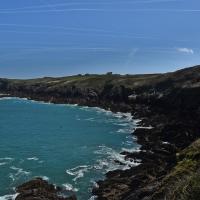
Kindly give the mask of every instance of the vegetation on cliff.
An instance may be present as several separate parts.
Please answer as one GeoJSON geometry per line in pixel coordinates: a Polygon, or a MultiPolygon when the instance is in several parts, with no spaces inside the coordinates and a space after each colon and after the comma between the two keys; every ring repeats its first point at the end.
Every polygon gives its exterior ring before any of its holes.
{"type": "Polygon", "coordinates": [[[153,199],[161,199],[182,200],[198,200],[200,196],[200,139],[198,139],[198,140],[191,144],[190,146],[183,150],[179,153],[177,153],[177,160],[178,160],[177,164],[165,178],[163,179],[159,189],[158,190],[153,196],[153,199]]]}

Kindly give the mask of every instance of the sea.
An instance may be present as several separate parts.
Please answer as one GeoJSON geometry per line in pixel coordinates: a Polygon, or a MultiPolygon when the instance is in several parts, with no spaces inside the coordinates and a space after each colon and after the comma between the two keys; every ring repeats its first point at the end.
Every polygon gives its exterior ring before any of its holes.
{"type": "Polygon", "coordinates": [[[105,173],[117,169],[125,170],[133,166],[139,165],[140,161],[125,160],[124,156],[119,153],[122,151],[139,151],[139,146],[135,137],[131,134],[136,126],[137,121],[132,119],[131,113],[113,113],[99,108],[95,108],[73,105],[44,103],[25,99],[15,98],[1,98],[0,101],[0,200],[13,199],[16,197],[15,187],[21,184],[36,177],[42,177],[43,179],[76,193],[79,200],[90,200],[96,198],[91,195],[92,187],[98,187],[96,182],[105,178],[105,173]]]}

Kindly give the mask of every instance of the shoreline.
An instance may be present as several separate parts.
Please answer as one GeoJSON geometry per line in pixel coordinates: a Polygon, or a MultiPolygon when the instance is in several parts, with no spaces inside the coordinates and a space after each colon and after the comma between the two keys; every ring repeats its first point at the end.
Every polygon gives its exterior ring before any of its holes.
{"type": "MultiPolygon", "coordinates": [[[[141,164],[126,170],[116,170],[105,173],[105,179],[97,181],[98,187],[93,188],[92,193],[96,198],[98,200],[104,199],[107,200],[114,198],[114,200],[125,199],[133,198],[137,200],[141,200],[143,196],[150,195],[156,192],[161,183],[162,179],[177,165],[176,154],[179,150],[176,145],[172,142],[168,141],[168,138],[160,140],[160,136],[167,125],[169,125],[164,122],[171,117],[170,110],[163,116],[162,111],[166,112],[166,108],[161,105],[163,107],[158,106],[154,101],[159,101],[161,100],[156,98],[153,102],[147,97],[142,97],[143,99],[142,104],[140,98],[131,103],[132,106],[128,105],[131,113],[134,118],[140,119],[138,123],[139,129],[134,130],[131,134],[137,137],[137,142],[141,147],[141,151],[137,152],[122,152],[120,153],[126,157],[124,159],[141,160],[141,164]],[[155,127],[152,129],[146,129],[146,127],[155,127]],[[159,111],[154,111],[154,109],[162,109],[159,111]],[[129,178],[131,174],[133,178],[129,178]],[[165,145],[164,142],[168,142],[165,145]],[[149,110],[151,106],[151,111],[149,110]]],[[[19,98],[26,98],[29,100],[39,101],[56,104],[78,104],[77,99],[70,99],[70,101],[66,101],[66,99],[58,99],[58,100],[43,96],[35,96],[36,98],[25,95],[19,95],[19,98]]],[[[105,106],[103,102],[98,106],[102,109],[111,111],[115,113],[117,112],[124,111],[124,103],[122,109],[119,105],[107,102],[105,106]]],[[[89,103],[84,104],[81,102],[79,106],[98,107],[97,103],[89,103]]],[[[176,118],[173,124],[176,123],[179,118],[176,118]]],[[[11,97],[16,97],[16,95],[11,95],[11,97]]],[[[168,97],[164,98],[168,101],[168,97]]],[[[173,125],[171,129],[175,129],[173,125]]]]}
{"type": "MultiPolygon", "coordinates": [[[[0,100],[3,99],[7,100],[8,99],[14,99],[25,100],[43,104],[61,105],[64,106],[78,106],[81,108],[85,108],[94,109],[98,112],[99,111],[106,113],[110,113],[113,116],[117,118],[123,118],[125,119],[134,126],[133,130],[131,130],[129,134],[133,136],[132,132],[136,129],[137,123],[142,120],[138,120],[140,119],[135,120],[131,112],[125,112],[127,113],[121,112],[114,112],[109,109],[107,110],[101,107],[84,105],[81,105],[69,103],[60,103],[62,102],[57,103],[48,101],[39,101],[31,98],[25,97],[19,97],[7,94],[5,96],[3,93],[1,97],[0,95],[0,100]]],[[[138,147],[131,147],[130,149],[126,148],[122,148],[122,150],[117,153],[123,157],[123,162],[120,158],[119,160],[114,160],[115,163],[120,165],[124,166],[124,169],[117,168],[113,170],[108,170],[105,175],[104,173],[105,179],[107,173],[112,172],[116,170],[121,170],[123,171],[127,169],[131,168],[140,164],[138,160],[134,161],[134,162],[128,159],[126,159],[126,155],[123,155],[124,152],[129,153],[138,152],[140,147],[136,146],[138,147]]],[[[14,200],[19,194],[14,194],[12,195],[7,195],[1,196],[2,200],[5,198],[5,199],[10,198],[14,200]]],[[[98,187],[97,182],[99,181],[98,179],[94,187],[98,187]]],[[[90,199],[95,198],[92,195],[90,199]]],[[[40,178],[45,181],[47,181],[41,177],[40,178]]],[[[36,179],[30,179],[34,181],[36,179]]],[[[135,139],[133,138],[132,138],[133,140],[135,139]]],[[[101,182],[103,180],[102,178],[101,182]]],[[[29,182],[28,180],[27,184],[29,182]]],[[[23,183],[26,184],[26,183],[27,182],[23,183]]]]}

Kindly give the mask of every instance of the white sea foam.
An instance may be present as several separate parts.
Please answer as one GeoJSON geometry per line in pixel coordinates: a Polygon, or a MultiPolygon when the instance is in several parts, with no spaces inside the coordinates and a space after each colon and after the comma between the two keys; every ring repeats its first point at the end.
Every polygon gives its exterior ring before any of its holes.
{"type": "Polygon", "coordinates": [[[109,110],[106,110],[102,108],[96,107],[91,108],[93,109],[98,113],[104,113],[108,115],[113,113],[109,110]]]}
{"type": "Polygon", "coordinates": [[[10,157],[6,157],[4,158],[0,158],[0,166],[3,166],[12,162],[14,159],[10,157]]]}
{"type": "Polygon", "coordinates": [[[79,165],[81,166],[77,166],[77,167],[66,170],[66,173],[72,176],[74,176],[73,181],[77,181],[77,179],[84,177],[84,175],[88,170],[92,168],[91,166],[87,165],[79,165]]]}
{"type": "Polygon", "coordinates": [[[154,128],[151,126],[146,127],[138,126],[137,125],[136,129],[149,129],[149,130],[154,128]]]}
{"type": "Polygon", "coordinates": [[[126,126],[130,126],[130,124],[126,122],[124,123],[114,123],[114,125],[123,126],[123,127],[126,126]]]}
{"type": "Polygon", "coordinates": [[[13,99],[13,97],[1,97],[0,100],[9,100],[13,99]]]}
{"type": "Polygon", "coordinates": [[[12,166],[9,168],[15,171],[16,171],[15,175],[20,175],[21,174],[28,175],[31,173],[28,171],[26,171],[21,168],[15,167],[16,166],[12,166]]]}
{"type": "Polygon", "coordinates": [[[18,193],[17,193],[13,195],[5,195],[0,197],[0,200],[15,200],[18,195],[18,193]]]}
{"type": "Polygon", "coordinates": [[[134,122],[137,124],[143,120],[140,119],[134,119],[134,122]]]}
{"type": "Polygon", "coordinates": [[[0,166],[3,166],[7,164],[7,162],[2,162],[1,164],[0,162],[0,166]]]}
{"type": "Polygon", "coordinates": [[[69,191],[78,192],[78,189],[73,187],[71,184],[67,183],[66,183],[62,185],[65,189],[65,190],[69,191]]]}
{"type": "Polygon", "coordinates": [[[13,183],[16,179],[14,174],[10,173],[8,177],[12,180],[13,183]]]}
{"type": "Polygon", "coordinates": [[[130,133],[134,131],[130,128],[123,128],[125,129],[120,129],[116,132],[121,133],[130,133]]]}
{"type": "MultiPolygon", "coordinates": [[[[111,115],[116,118],[121,119],[124,121],[129,122],[133,121],[132,114],[130,113],[125,113],[119,112],[115,113],[109,110],[106,110],[102,108],[97,107],[93,107],[89,109],[93,109],[97,111],[97,113],[105,113],[107,115],[111,115]]],[[[90,107],[85,106],[87,107],[84,107],[81,109],[85,110],[89,108],[90,107]]]]}
{"type": "MultiPolygon", "coordinates": [[[[117,152],[111,148],[107,147],[103,145],[101,146],[99,146],[99,150],[97,150],[93,153],[101,155],[107,155],[107,157],[106,159],[98,160],[96,166],[95,164],[95,169],[104,169],[107,171],[112,171],[117,169],[121,169],[123,170],[128,169],[131,167],[136,166],[140,164],[140,160],[126,159],[125,160],[125,155],[123,155],[117,152]],[[120,163],[117,163],[118,162],[120,163]]],[[[139,151],[139,147],[131,149],[130,152],[137,151],[139,151]]],[[[129,150],[124,148],[124,149],[121,150],[129,150]]]]}
{"type": "Polygon", "coordinates": [[[89,107],[87,106],[82,106],[81,105],[80,110],[88,111],[89,107]]]}
{"type": "Polygon", "coordinates": [[[87,118],[89,119],[85,119],[85,121],[95,121],[95,118],[87,118]]]}
{"type": "Polygon", "coordinates": [[[109,164],[108,160],[104,159],[99,159],[101,160],[97,160],[95,165],[94,166],[95,171],[96,170],[100,170],[105,169],[109,166],[109,164]]]}
{"type": "Polygon", "coordinates": [[[140,150],[141,152],[140,147],[138,147],[134,148],[136,147],[130,149],[126,148],[122,148],[122,152],[123,151],[131,153],[136,152],[140,152],[140,150]]]}
{"type": "Polygon", "coordinates": [[[90,200],[96,200],[97,198],[97,196],[93,196],[88,199],[90,200]]]}
{"type": "Polygon", "coordinates": [[[171,143],[167,142],[163,141],[162,144],[169,144],[171,143]]]}
{"type": "MultiPolygon", "coordinates": [[[[69,107],[77,107],[79,105],[77,104],[63,104],[69,107]]],[[[61,105],[63,105],[62,103],[61,105]]]]}
{"type": "Polygon", "coordinates": [[[37,161],[40,159],[36,157],[30,157],[26,159],[28,160],[31,161],[29,160],[37,161]]]}
{"type": "MultiPolygon", "coordinates": [[[[128,145],[133,145],[133,141],[131,139],[126,141],[125,140],[125,144],[128,145]]],[[[135,150],[135,147],[134,148],[135,150]]]]}
{"type": "Polygon", "coordinates": [[[97,182],[93,180],[89,181],[92,183],[94,189],[95,188],[99,188],[99,186],[97,182]]]}
{"type": "Polygon", "coordinates": [[[7,160],[11,161],[15,159],[10,157],[6,157],[4,158],[0,158],[0,160],[4,160],[2,161],[7,160]]]}
{"type": "Polygon", "coordinates": [[[29,100],[27,98],[23,98],[15,97],[3,97],[1,98],[0,99],[3,100],[29,100]]]}
{"type": "Polygon", "coordinates": [[[45,176],[41,176],[42,179],[46,181],[49,181],[50,180],[49,177],[45,176]]]}

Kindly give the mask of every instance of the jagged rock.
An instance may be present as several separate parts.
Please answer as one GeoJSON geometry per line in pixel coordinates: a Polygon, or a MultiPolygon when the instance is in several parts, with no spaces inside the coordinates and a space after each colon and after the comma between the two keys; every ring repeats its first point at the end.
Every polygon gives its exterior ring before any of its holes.
{"type": "Polygon", "coordinates": [[[71,194],[71,192],[62,190],[62,188],[54,186],[55,185],[50,184],[46,181],[40,178],[37,178],[21,185],[16,188],[16,192],[19,193],[16,198],[16,200],[76,200],[76,198],[75,194],[71,194]],[[66,198],[66,196],[67,192],[68,194],[66,198]]]}

